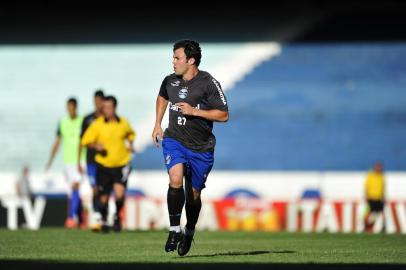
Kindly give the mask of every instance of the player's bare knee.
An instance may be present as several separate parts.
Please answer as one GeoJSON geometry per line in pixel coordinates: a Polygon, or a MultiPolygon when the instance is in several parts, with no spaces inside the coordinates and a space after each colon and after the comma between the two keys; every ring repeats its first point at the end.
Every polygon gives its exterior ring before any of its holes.
{"type": "Polygon", "coordinates": [[[102,195],[101,197],[100,195],[100,202],[103,204],[107,204],[108,202],[108,198],[110,198],[106,195],[102,195]]]}
{"type": "Polygon", "coordinates": [[[173,188],[181,188],[183,185],[183,180],[181,176],[177,176],[175,177],[170,177],[170,181],[169,185],[173,188]]]}
{"type": "Polygon", "coordinates": [[[169,173],[170,182],[170,186],[174,188],[179,188],[183,186],[183,169],[182,171],[176,170],[170,170],[169,173]]]}
{"type": "Polygon", "coordinates": [[[115,192],[115,198],[118,200],[120,200],[124,198],[124,192],[115,192]]]}
{"type": "Polygon", "coordinates": [[[114,186],[114,192],[116,197],[119,198],[123,197],[125,193],[125,186],[121,184],[117,183],[115,183],[114,186]]]}

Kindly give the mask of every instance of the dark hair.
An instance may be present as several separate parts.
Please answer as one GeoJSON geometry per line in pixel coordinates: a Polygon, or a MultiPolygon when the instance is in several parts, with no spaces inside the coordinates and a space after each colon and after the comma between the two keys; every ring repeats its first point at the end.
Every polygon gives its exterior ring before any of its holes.
{"type": "Polygon", "coordinates": [[[104,101],[112,101],[112,102],[115,108],[116,106],[117,108],[117,100],[114,96],[110,95],[111,96],[106,96],[104,97],[104,101]]]}
{"type": "Polygon", "coordinates": [[[67,104],[71,103],[75,105],[75,107],[77,107],[77,103],[78,103],[76,98],[72,97],[70,97],[67,102],[67,104]]]}
{"type": "Polygon", "coordinates": [[[97,89],[94,94],[94,97],[97,97],[104,98],[104,93],[102,89],[97,89]]]}
{"type": "Polygon", "coordinates": [[[174,51],[180,48],[183,48],[187,59],[194,58],[196,66],[198,67],[201,61],[201,57],[202,57],[201,53],[201,49],[199,43],[195,41],[186,39],[184,40],[180,40],[175,43],[173,47],[173,51],[174,51]]]}

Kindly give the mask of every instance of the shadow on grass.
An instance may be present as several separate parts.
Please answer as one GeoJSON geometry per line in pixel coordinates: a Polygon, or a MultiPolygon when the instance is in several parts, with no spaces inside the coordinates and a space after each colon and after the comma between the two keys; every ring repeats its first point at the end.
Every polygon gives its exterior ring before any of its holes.
{"type": "Polygon", "coordinates": [[[275,253],[273,254],[296,253],[295,251],[291,251],[287,250],[288,251],[259,251],[239,252],[227,252],[219,253],[207,254],[195,255],[191,255],[183,257],[174,257],[177,259],[189,258],[200,257],[208,257],[227,256],[242,256],[257,255],[275,253]]]}
{"type": "Polygon", "coordinates": [[[41,260],[0,260],[0,270],[26,270],[37,269],[46,270],[50,269],[61,270],[71,270],[106,269],[125,270],[130,269],[137,270],[141,269],[142,270],[160,269],[165,270],[184,270],[188,269],[199,270],[242,270],[253,269],[258,270],[273,269],[280,269],[289,270],[293,269],[304,270],[316,270],[327,269],[331,270],[346,269],[384,270],[391,269],[406,269],[406,264],[400,264],[330,264],[308,263],[298,264],[300,263],[209,263],[137,263],[100,263],[92,262],[88,263],[82,262],[61,262],[41,260]]]}

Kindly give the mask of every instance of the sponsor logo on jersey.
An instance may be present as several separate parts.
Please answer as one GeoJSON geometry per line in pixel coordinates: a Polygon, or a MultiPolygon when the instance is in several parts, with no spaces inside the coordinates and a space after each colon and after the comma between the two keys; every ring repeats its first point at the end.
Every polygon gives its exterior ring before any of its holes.
{"type": "Polygon", "coordinates": [[[212,79],[212,80],[216,87],[219,93],[221,99],[224,105],[228,104],[227,103],[223,92],[218,82],[214,79],[212,79]]]}
{"type": "MultiPolygon", "coordinates": [[[[169,109],[174,111],[179,112],[180,110],[179,106],[176,105],[171,102],[168,103],[169,109]]],[[[198,105],[193,108],[197,109],[200,109],[200,104],[198,104],[198,105]]]]}
{"type": "Polygon", "coordinates": [[[171,85],[175,87],[179,86],[180,85],[180,81],[173,81],[175,82],[171,82],[171,85]]]}
{"type": "Polygon", "coordinates": [[[188,92],[187,88],[182,88],[181,90],[180,88],[179,94],[178,92],[179,98],[184,99],[187,97],[188,93],[188,92]]]}

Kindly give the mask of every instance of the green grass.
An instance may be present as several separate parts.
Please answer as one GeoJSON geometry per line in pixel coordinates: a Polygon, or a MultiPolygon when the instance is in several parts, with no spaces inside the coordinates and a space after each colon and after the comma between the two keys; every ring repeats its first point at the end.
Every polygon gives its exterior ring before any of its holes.
{"type": "Polygon", "coordinates": [[[177,264],[198,263],[205,263],[214,264],[218,263],[289,264],[307,264],[311,263],[320,264],[404,264],[406,268],[406,235],[336,234],[273,233],[255,232],[196,232],[195,242],[188,256],[183,258],[179,257],[176,252],[167,254],[163,248],[167,233],[162,231],[154,232],[133,232],[111,233],[107,235],[93,233],[89,231],[54,229],[34,231],[21,230],[17,231],[0,230],[0,261],[34,261],[76,263],[108,263],[112,264],[173,263],[177,264]]]}

